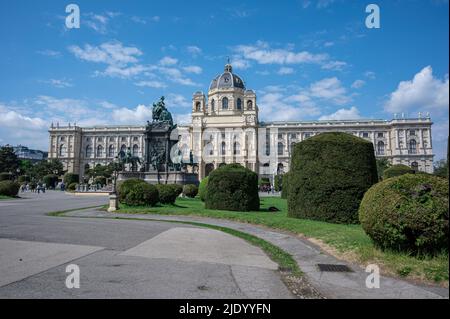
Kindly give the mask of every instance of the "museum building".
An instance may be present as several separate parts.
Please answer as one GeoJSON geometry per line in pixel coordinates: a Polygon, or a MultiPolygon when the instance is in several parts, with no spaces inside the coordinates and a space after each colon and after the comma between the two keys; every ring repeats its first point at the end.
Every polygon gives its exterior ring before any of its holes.
{"type": "MultiPolygon", "coordinates": [[[[393,164],[403,164],[424,172],[433,173],[433,156],[431,132],[432,122],[429,115],[412,118],[395,118],[391,120],[359,119],[354,120],[290,121],[263,122],[258,119],[257,97],[254,91],[246,88],[244,81],[234,73],[231,64],[226,64],[223,72],[211,81],[207,94],[195,92],[192,99],[192,119],[190,125],[179,125],[176,130],[179,139],[178,146],[183,152],[183,158],[193,157],[196,163],[195,170],[201,179],[224,163],[238,163],[258,173],[260,177],[268,177],[272,179],[275,174],[281,174],[289,171],[289,161],[294,145],[312,136],[325,132],[346,132],[373,142],[376,158],[387,158],[393,164]]],[[[74,125],[61,126],[52,124],[49,130],[49,159],[56,158],[62,162],[66,170],[83,176],[86,164],[92,167],[98,164],[104,165],[112,162],[120,151],[131,150],[133,156],[144,158],[146,153],[145,133],[146,127],[144,123],[140,126],[105,126],[81,127],[74,125]]]]}

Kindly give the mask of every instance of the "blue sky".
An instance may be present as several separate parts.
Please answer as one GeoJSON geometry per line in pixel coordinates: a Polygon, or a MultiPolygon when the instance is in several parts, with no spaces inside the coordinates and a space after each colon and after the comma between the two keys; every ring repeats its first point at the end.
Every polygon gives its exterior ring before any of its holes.
{"type": "Polygon", "coordinates": [[[193,91],[206,91],[212,78],[221,72],[229,56],[235,72],[245,80],[246,86],[257,92],[261,120],[294,120],[371,118],[392,119],[394,112],[416,118],[419,112],[430,112],[433,122],[434,148],[437,160],[445,156],[449,117],[448,50],[448,0],[377,1],[381,11],[381,29],[367,29],[365,8],[369,1],[332,0],[262,1],[164,1],[0,1],[0,143],[22,144],[42,149],[48,148],[48,128],[51,122],[75,122],[79,125],[124,124],[144,124],[151,116],[151,104],[162,95],[166,96],[169,108],[179,123],[188,122],[193,91]],[[70,3],[78,4],[81,12],[81,28],[68,30],[65,25],[65,7],[70,3]]]}

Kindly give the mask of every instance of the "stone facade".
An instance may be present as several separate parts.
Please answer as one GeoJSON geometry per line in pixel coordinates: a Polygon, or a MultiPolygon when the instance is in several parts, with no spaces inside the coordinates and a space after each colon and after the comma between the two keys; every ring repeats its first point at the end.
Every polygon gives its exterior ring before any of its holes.
{"type": "MultiPolygon", "coordinates": [[[[180,139],[178,145],[183,151],[185,161],[189,156],[190,150],[198,166],[198,172],[200,180],[223,163],[239,163],[258,173],[262,177],[272,178],[275,174],[289,171],[289,161],[293,144],[323,132],[337,131],[350,133],[370,141],[374,144],[375,155],[379,158],[386,158],[393,164],[404,164],[429,173],[433,173],[433,156],[431,132],[432,121],[429,116],[414,118],[398,118],[391,120],[378,120],[366,119],[335,121],[261,122],[258,119],[257,97],[254,91],[246,89],[243,80],[233,72],[231,65],[227,64],[223,73],[214,78],[206,95],[201,92],[194,93],[192,101],[192,121],[190,125],[179,126],[176,133],[180,139]]],[[[110,163],[120,150],[129,147],[135,155],[144,158],[145,152],[145,126],[111,126],[82,128],[77,126],[52,126],[50,129],[49,158],[57,158],[61,160],[68,171],[77,173],[83,176],[85,164],[92,166],[110,163]]]]}

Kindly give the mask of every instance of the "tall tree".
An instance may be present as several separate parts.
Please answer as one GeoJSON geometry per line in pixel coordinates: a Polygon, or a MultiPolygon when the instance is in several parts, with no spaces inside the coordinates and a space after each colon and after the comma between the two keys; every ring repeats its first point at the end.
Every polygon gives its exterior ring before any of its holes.
{"type": "Polygon", "coordinates": [[[12,172],[14,175],[19,167],[19,160],[12,147],[8,145],[0,147],[0,172],[12,172]]]}

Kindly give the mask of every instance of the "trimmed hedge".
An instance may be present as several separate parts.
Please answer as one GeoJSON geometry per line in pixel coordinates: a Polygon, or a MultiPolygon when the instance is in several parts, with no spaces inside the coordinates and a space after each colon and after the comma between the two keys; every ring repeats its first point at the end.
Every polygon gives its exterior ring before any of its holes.
{"type": "Polygon", "coordinates": [[[106,184],[106,177],[101,176],[97,176],[94,180],[94,183],[92,183],[97,185],[98,184],[102,186],[105,186],[106,184]]]}
{"type": "Polygon", "coordinates": [[[7,172],[3,172],[1,173],[0,174],[0,181],[11,180],[13,179],[13,175],[7,172]]]}
{"type": "Polygon", "coordinates": [[[125,199],[121,202],[130,206],[154,206],[158,203],[159,199],[159,194],[157,188],[153,185],[143,182],[145,183],[135,183],[131,186],[126,194],[125,199]]]}
{"type": "Polygon", "coordinates": [[[217,209],[237,211],[258,211],[260,207],[260,204],[258,192],[258,178],[257,174],[239,164],[229,164],[218,168],[210,173],[208,182],[207,183],[207,190],[206,194],[205,207],[209,209],[217,209]]]}
{"type": "Polygon", "coordinates": [[[183,194],[188,197],[193,198],[194,198],[197,196],[198,192],[198,188],[196,185],[192,184],[185,184],[183,188],[183,194]]]}
{"type": "Polygon", "coordinates": [[[177,197],[182,193],[183,193],[183,186],[179,184],[169,184],[172,188],[173,186],[175,193],[176,191],[177,197]]]}
{"type": "Polygon", "coordinates": [[[8,180],[3,180],[5,181],[0,181],[0,195],[8,196],[13,197],[17,196],[18,192],[20,188],[20,184],[19,183],[8,180]]]}
{"type": "Polygon", "coordinates": [[[378,180],[375,156],[372,143],[350,134],[339,132],[329,132],[320,134],[295,144],[291,162],[291,169],[289,173],[288,194],[288,217],[304,218],[335,223],[358,223],[358,209],[365,192],[378,180]]]}
{"type": "Polygon", "coordinates": [[[287,199],[289,181],[288,178],[288,173],[284,173],[286,174],[282,175],[282,187],[281,198],[286,199],[287,199]]]}
{"type": "Polygon", "coordinates": [[[448,190],[448,180],[428,174],[405,174],[400,176],[387,179],[371,187],[366,193],[361,203],[359,211],[359,219],[364,230],[378,247],[392,250],[431,254],[448,248],[449,231],[448,190]]]}
{"type": "Polygon", "coordinates": [[[163,204],[174,204],[176,200],[176,198],[180,195],[177,193],[177,189],[172,185],[174,184],[157,184],[156,187],[158,189],[159,195],[159,201],[163,204]]]}
{"type": "Polygon", "coordinates": [[[119,202],[123,202],[125,199],[127,195],[136,184],[147,183],[143,180],[135,178],[131,178],[123,181],[119,181],[117,184],[117,193],[119,201],[119,202]]]}
{"type": "Polygon", "coordinates": [[[415,170],[405,165],[399,164],[397,165],[395,165],[391,166],[385,170],[384,169],[383,175],[383,179],[385,179],[393,177],[400,176],[404,174],[414,174],[415,172],[415,170]]]}
{"type": "Polygon", "coordinates": [[[199,194],[200,200],[204,202],[206,200],[207,188],[209,177],[206,177],[202,179],[199,186],[199,194]]]}
{"type": "Polygon", "coordinates": [[[45,183],[47,188],[49,188],[54,189],[58,181],[58,177],[57,176],[53,174],[50,174],[43,177],[43,183],[45,183]]]}
{"type": "Polygon", "coordinates": [[[67,188],[67,190],[72,192],[75,191],[78,185],[78,184],[74,182],[75,183],[70,183],[67,188]]]}
{"type": "Polygon", "coordinates": [[[63,178],[64,183],[65,185],[69,185],[73,183],[79,183],[79,175],[77,174],[70,173],[66,173],[63,178]]]}

